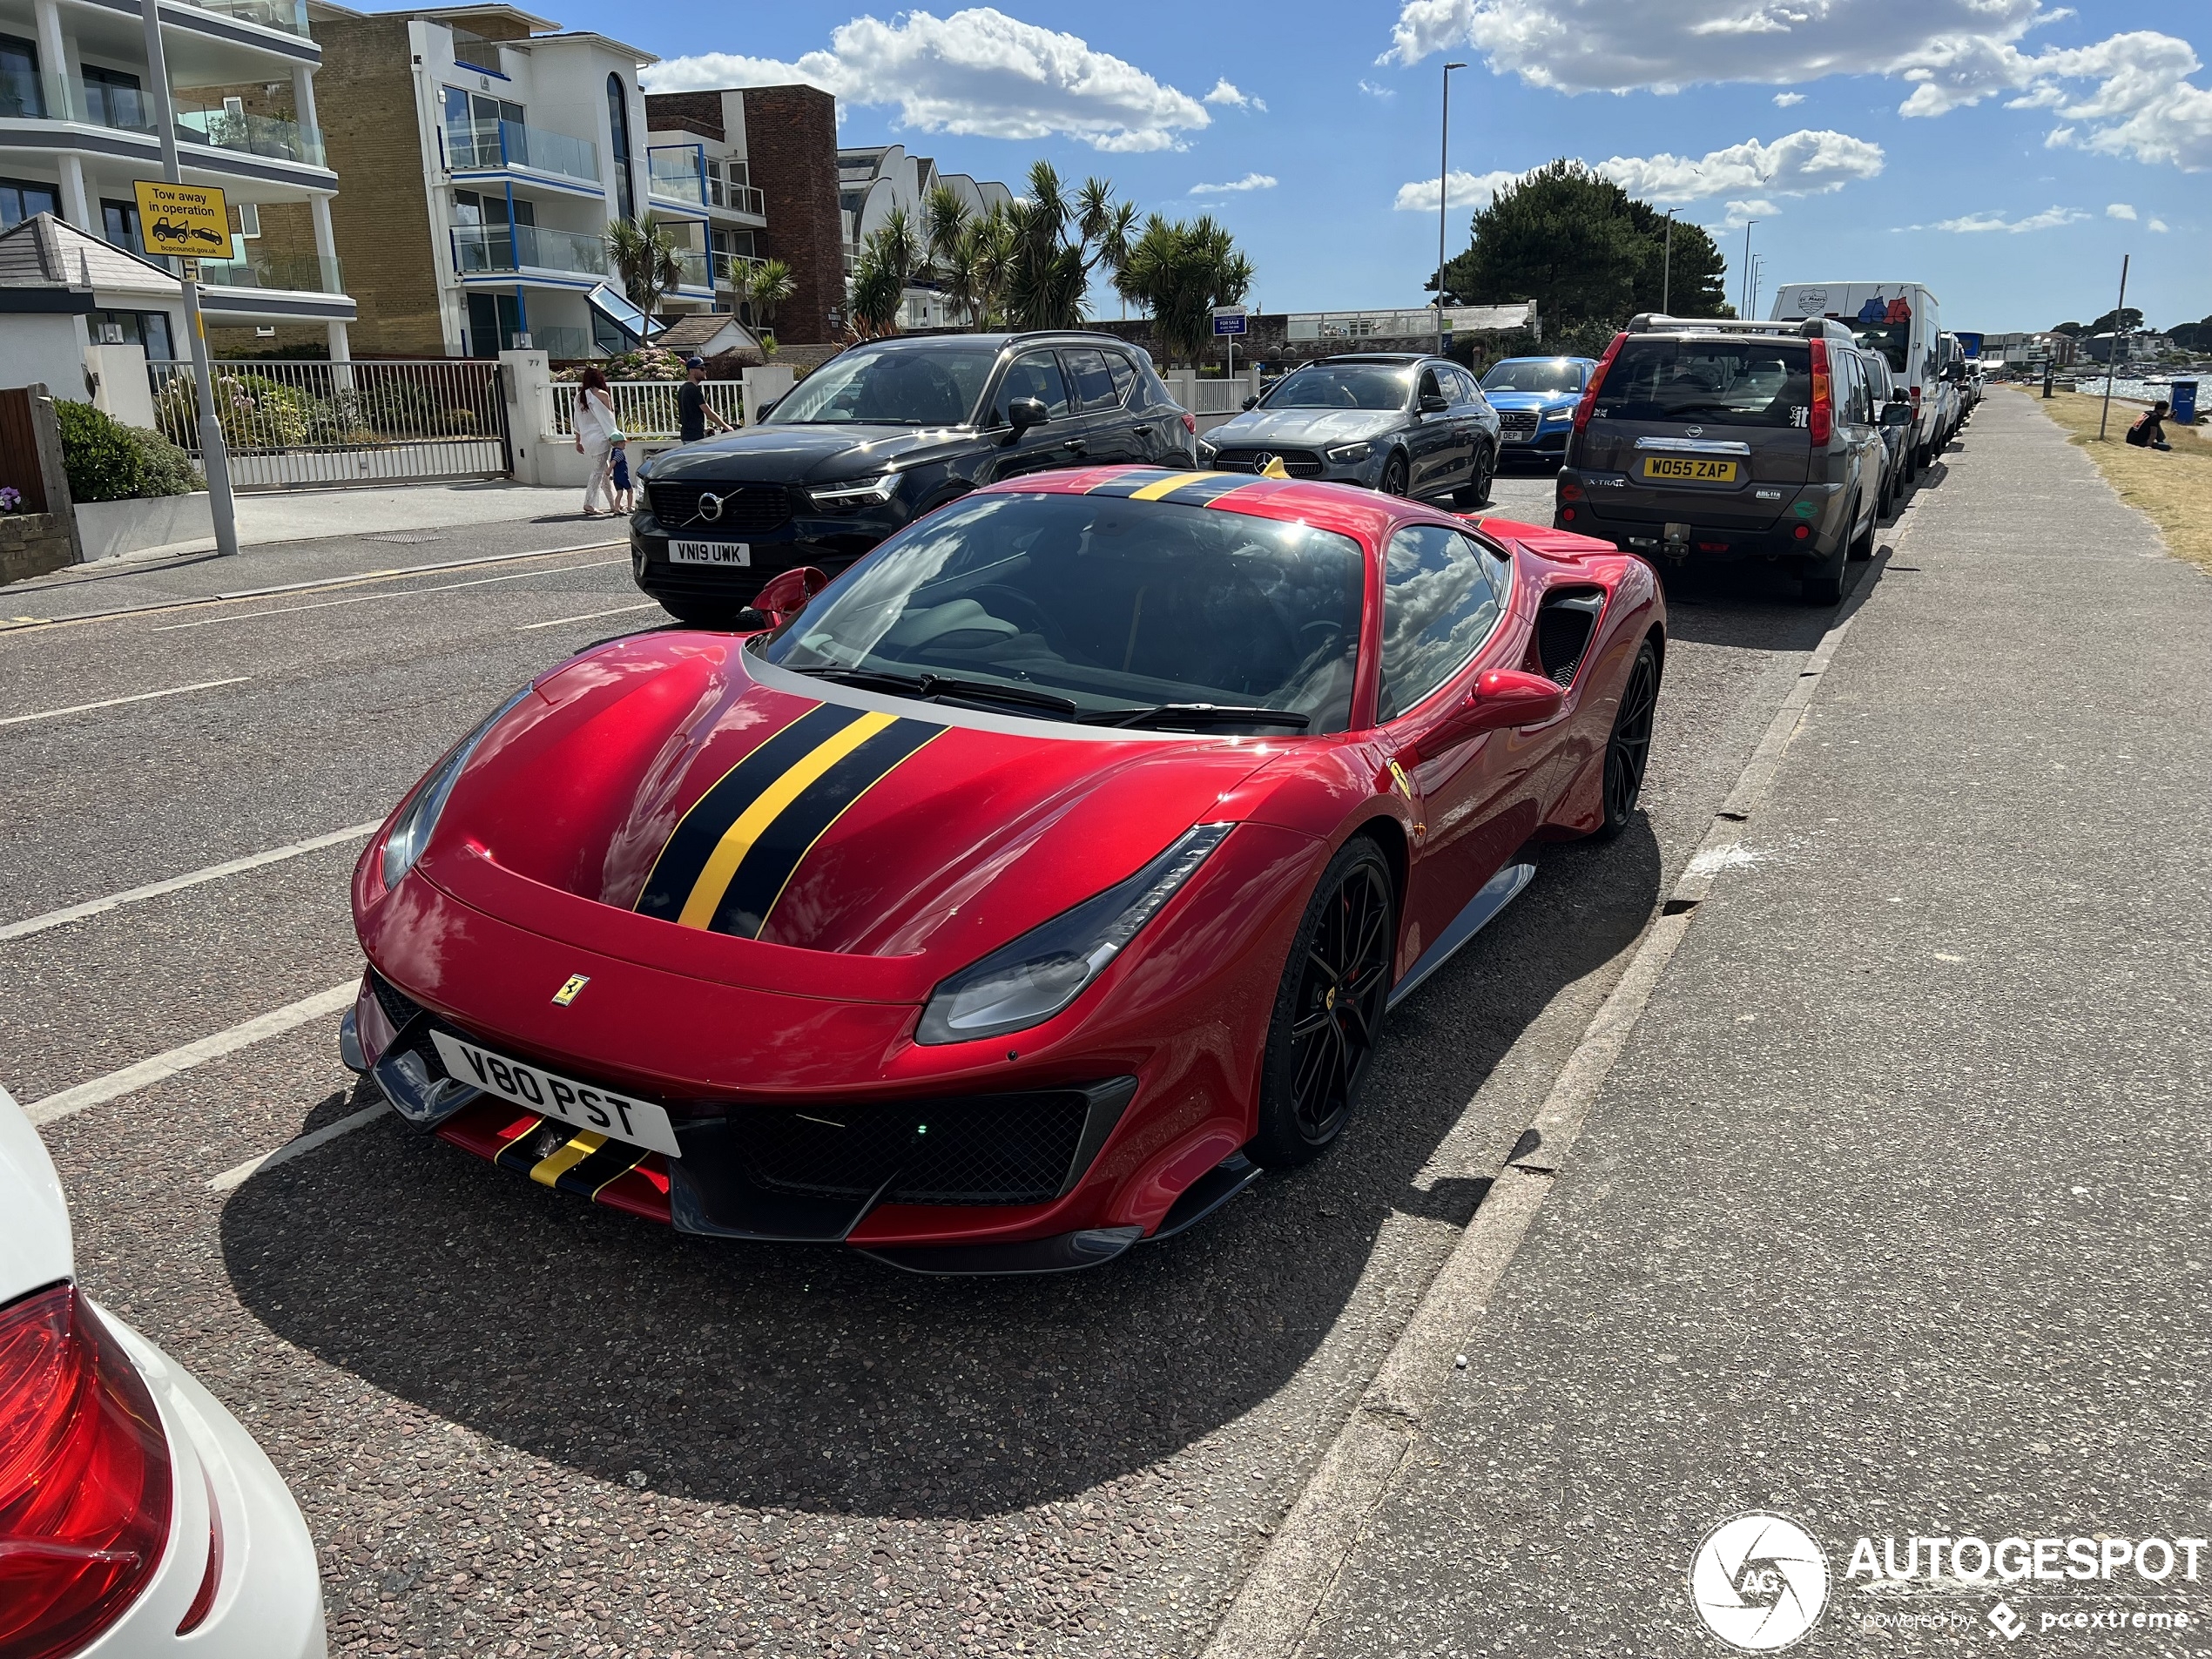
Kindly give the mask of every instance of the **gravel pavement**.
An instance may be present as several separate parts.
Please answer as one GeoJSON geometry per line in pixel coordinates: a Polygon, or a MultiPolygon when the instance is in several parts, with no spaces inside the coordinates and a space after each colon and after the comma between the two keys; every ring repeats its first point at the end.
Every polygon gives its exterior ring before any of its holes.
{"type": "MultiPolygon", "coordinates": [[[[1761,573],[1680,584],[1643,820],[1613,846],[1549,847],[1530,891],[1395,1015],[1360,1119],[1340,1151],[1309,1171],[1265,1181],[1195,1232],[1091,1274],[1037,1282],[918,1281],[835,1251],[716,1247],[539,1191],[384,1118],[220,1192],[216,1176],[370,1103],[336,1062],[332,1021],[319,1021],[49,1125],[89,1287],[194,1371],[261,1440],[300,1498],[323,1557],[334,1652],[381,1654],[1195,1653],[1408,1314],[1729,789],[1829,617],[1761,573]]],[[[654,622],[615,552],[584,551],[517,565],[0,635],[0,718],[212,680],[240,682],[0,728],[0,807],[11,828],[0,874],[0,925],[374,819],[469,724],[522,678],[597,637],[654,622]]],[[[0,944],[0,1079],[27,1103],[341,983],[359,971],[345,904],[352,841],[0,944]]],[[[462,547],[557,546],[563,526],[470,526],[454,533],[462,547]]],[[[335,544],[305,557],[312,576],[416,561],[335,544]]],[[[1503,482],[1498,510],[1548,518],[1548,478],[1503,482]]]]}
{"type": "Polygon", "coordinates": [[[2212,760],[2212,583],[2175,559],[2024,398],[1986,400],[1837,654],[1771,792],[1675,956],[1536,1224],[1466,1345],[1469,1359],[1338,1581],[1302,1651],[1315,1659],[1401,1655],[1710,1655],[1729,1651],[1699,1623],[1688,1575],[1707,1530],[1754,1508],[1791,1517],[1825,1547],[1831,1593],[1807,1653],[1981,1650],[2000,1601],[2025,1622],[2020,1652],[2066,1642],[2139,1654],[2212,1652],[2212,1583],[2171,1576],[1890,1582],[1850,1566],[1862,1535],[1905,1563],[1912,1537],[2172,1539],[2209,1533],[2207,1363],[2212,1343],[2207,1082],[2212,1071],[2212,852],[2203,828],[2212,760]]]}

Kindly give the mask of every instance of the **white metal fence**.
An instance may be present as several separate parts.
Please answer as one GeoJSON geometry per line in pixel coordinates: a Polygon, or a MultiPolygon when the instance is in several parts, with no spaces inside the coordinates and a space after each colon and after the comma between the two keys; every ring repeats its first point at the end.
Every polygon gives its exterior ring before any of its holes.
{"type": "MultiPolygon", "coordinates": [[[[674,439],[680,436],[678,396],[682,382],[625,381],[609,383],[617,426],[630,438],[674,439]]],[[[701,383],[707,407],[733,427],[743,424],[742,384],[739,381],[707,381],[701,383]]],[[[550,388],[550,431],[556,436],[572,436],[578,383],[556,381],[550,388]]]]}
{"type": "MultiPolygon", "coordinates": [[[[219,361],[212,365],[213,400],[227,449],[233,484],[240,490],[498,475],[512,469],[505,393],[498,362],[465,359],[341,361],[303,360],[219,361]]],[[[147,364],[157,421],[165,436],[202,460],[197,386],[190,361],[157,361],[147,364]]]]}

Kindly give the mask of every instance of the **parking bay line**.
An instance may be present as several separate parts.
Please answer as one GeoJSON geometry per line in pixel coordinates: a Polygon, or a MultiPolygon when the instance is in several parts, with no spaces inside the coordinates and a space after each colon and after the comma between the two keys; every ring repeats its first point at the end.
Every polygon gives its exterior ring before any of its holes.
{"type": "Polygon", "coordinates": [[[1714,880],[1718,860],[1704,856],[1740,841],[1743,825],[1764,799],[1841,642],[1872,592],[1885,557],[1871,566],[1809,658],[1690,860],[1611,992],[1588,1022],[1550,1089],[1363,1393],[1281,1521],[1212,1635],[1201,1659],[1295,1659],[1415,1445],[1496,1288],[1524,1240],[1615,1062],[1714,880]]]}
{"type": "Polygon", "coordinates": [[[285,846],[230,860],[206,868],[144,885],[0,927],[0,943],[27,936],[130,904],[182,890],[226,876],[293,858],[370,834],[382,820],[373,820],[285,846]]]}
{"type": "Polygon", "coordinates": [[[299,605],[278,607],[258,612],[237,613],[206,617],[184,623],[158,625],[149,631],[173,631],[293,613],[315,609],[332,608],[381,599],[394,599],[516,580],[528,577],[592,569],[628,563],[627,557],[590,562],[550,571],[521,571],[415,589],[358,595],[341,599],[321,601],[299,605]]]}
{"type": "Polygon", "coordinates": [[[658,601],[654,601],[576,616],[558,618],[521,625],[516,631],[528,631],[574,623],[658,608],[658,601]]]}
{"type": "Polygon", "coordinates": [[[199,691],[246,683],[252,676],[239,676],[101,700],[86,704],[0,718],[0,726],[13,725],[171,697],[199,691]]]}
{"type": "Polygon", "coordinates": [[[146,1088],[194,1068],[340,1011],[353,1001],[359,990],[359,979],[353,979],[228,1028],[27,1104],[24,1109],[34,1126],[42,1127],[98,1105],[146,1088]]]}
{"type": "Polygon", "coordinates": [[[251,1158],[213,1177],[207,1184],[210,1190],[220,1193],[233,1190],[258,1173],[314,1150],[391,1111],[387,1103],[381,1102],[298,1137],[271,1151],[251,1158]]]}

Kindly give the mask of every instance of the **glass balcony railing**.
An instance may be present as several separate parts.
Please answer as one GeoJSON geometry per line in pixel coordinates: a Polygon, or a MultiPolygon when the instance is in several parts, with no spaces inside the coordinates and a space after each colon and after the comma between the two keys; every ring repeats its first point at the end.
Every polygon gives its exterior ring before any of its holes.
{"type": "Polygon", "coordinates": [[[704,249],[679,248],[674,251],[679,274],[679,286],[689,288],[704,289],[711,287],[710,267],[710,255],[704,249]]]}
{"type": "Polygon", "coordinates": [[[715,287],[742,293],[748,289],[752,271],[766,262],[763,260],[752,256],[717,252],[711,257],[715,287]]]}
{"type": "Polygon", "coordinates": [[[318,130],[282,118],[231,111],[219,106],[198,109],[179,108],[175,117],[179,141],[201,144],[233,152],[320,166],[326,165],[322,137],[318,130]]]}
{"type": "Polygon", "coordinates": [[[215,287],[332,293],[344,293],[340,260],[307,254],[266,253],[254,249],[243,260],[201,260],[199,267],[202,285],[215,287]]]}
{"type": "Polygon", "coordinates": [[[448,124],[444,129],[448,169],[455,172],[525,168],[598,184],[600,176],[597,144],[521,123],[502,120],[448,124]]]}
{"type": "Polygon", "coordinates": [[[496,339],[473,329],[464,329],[463,354],[476,357],[487,357],[506,349],[535,349],[545,352],[549,357],[556,361],[585,359],[590,355],[590,341],[587,331],[578,327],[533,326],[529,330],[500,329],[496,339]]]}
{"type": "Polygon", "coordinates": [[[702,206],[706,205],[705,179],[693,160],[697,152],[689,147],[673,151],[656,150],[649,152],[649,192],[653,196],[702,206]]]}
{"type": "Polygon", "coordinates": [[[604,276],[610,271],[605,243],[597,235],[551,230],[531,226],[455,226],[450,229],[456,269],[464,275],[537,269],[604,276]]]}
{"type": "Polygon", "coordinates": [[[306,38],[311,35],[306,0],[187,0],[198,9],[234,19],[285,31],[306,38]]]}

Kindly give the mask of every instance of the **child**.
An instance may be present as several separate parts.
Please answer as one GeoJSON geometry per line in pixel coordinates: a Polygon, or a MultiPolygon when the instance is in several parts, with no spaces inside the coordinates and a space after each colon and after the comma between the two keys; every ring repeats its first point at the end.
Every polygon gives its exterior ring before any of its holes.
{"type": "Polygon", "coordinates": [[[612,442],[611,479],[614,509],[618,514],[630,514],[635,510],[632,481],[626,456],[626,436],[617,432],[612,442]]]}
{"type": "Polygon", "coordinates": [[[2162,422],[2169,408],[2168,401],[2161,399],[2130,427],[2126,435],[2126,442],[2132,446],[2170,450],[2171,445],[2165,436],[2162,422]]]}

